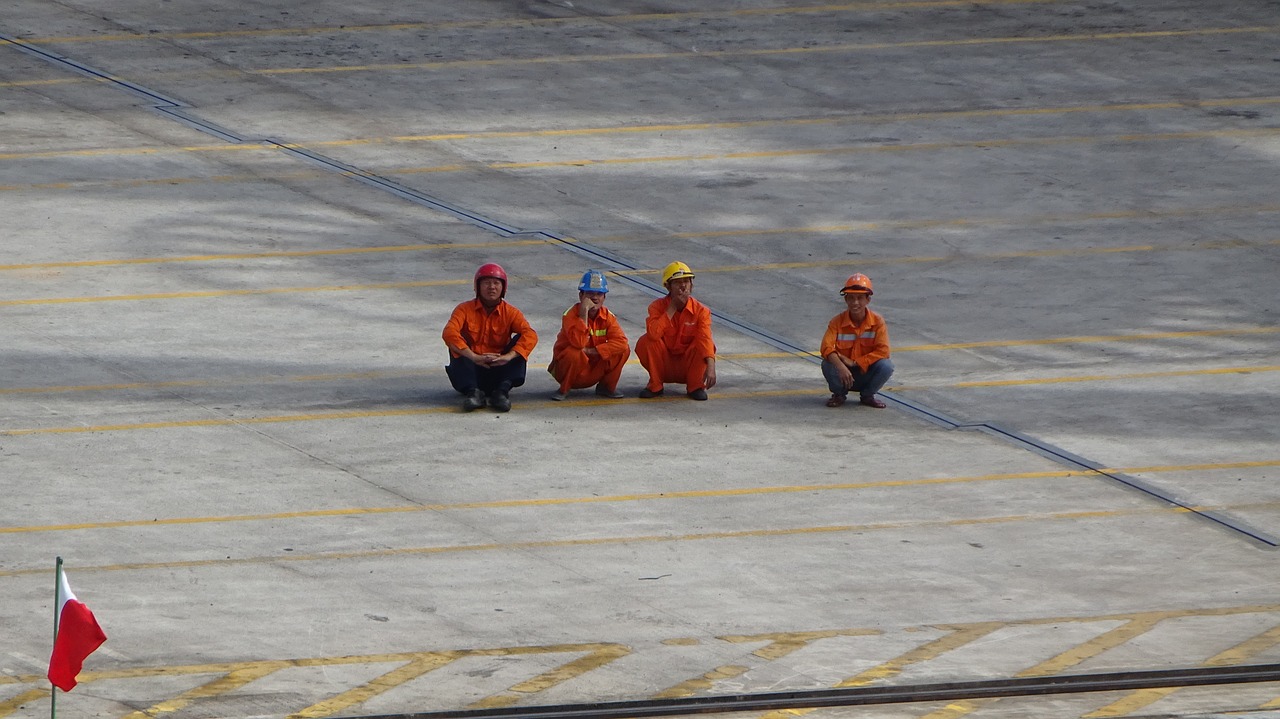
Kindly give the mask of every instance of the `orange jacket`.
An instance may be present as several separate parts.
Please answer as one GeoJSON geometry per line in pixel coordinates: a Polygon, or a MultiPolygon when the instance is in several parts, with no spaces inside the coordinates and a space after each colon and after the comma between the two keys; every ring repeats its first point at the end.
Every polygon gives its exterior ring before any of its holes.
{"type": "Polygon", "coordinates": [[[854,361],[861,370],[865,371],[875,362],[890,356],[889,338],[886,325],[882,316],[868,308],[863,323],[855,324],[847,311],[842,312],[830,320],[821,343],[820,354],[825,360],[833,351],[854,361]]]}
{"type": "Polygon", "coordinates": [[[670,318],[667,317],[667,310],[670,304],[670,297],[662,297],[649,304],[646,325],[646,333],[652,341],[660,341],[671,355],[682,356],[688,353],[699,359],[714,357],[716,350],[712,335],[710,310],[692,296],[681,311],[670,318]]]}
{"type": "Polygon", "coordinates": [[[444,329],[442,337],[452,356],[460,356],[458,350],[465,347],[478,354],[502,354],[512,349],[527,360],[538,341],[537,335],[520,310],[503,299],[492,312],[487,311],[478,298],[456,305],[444,329]],[[518,340],[512,345],[513,335],[519,334],[518,340]]]}
{"type": "Polygon", "coordinates": [[[594,317],[589,316],[587,322],[582,321],[580,313],[580,302],[570,307],[562,316],[562,326],[553,348],[553,359],[563,351],[571,349],[580,351],[593,346],[605,361],[629,350],[629,343],[615,316],[605,307],[601,307],[594,317]]]}

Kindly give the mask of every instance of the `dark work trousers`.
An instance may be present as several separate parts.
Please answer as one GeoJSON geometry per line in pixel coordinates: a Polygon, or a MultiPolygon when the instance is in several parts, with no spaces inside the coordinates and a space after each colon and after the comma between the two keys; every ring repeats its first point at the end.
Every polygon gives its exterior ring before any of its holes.
{"type": "Polygon", "coordinates": [[[484,394],[489,395],[499,388],[505,391],[524,385],[528,360],[518,355],[514,359],[503,365],[496,367],[482,367],[470,360],[460,356],[451,358],[450,364],[445,368],[453,387],[462,394],[469,395],[476,389],[480,389],[484,394]]]}
{"type": "MultiPolygon", "coordinates": [[[[893,365],[889,358],[883,358],[873,363],[866,372],[862,372],[856,366],[850,369],[854,379],[852,390],[858,392],[861,397],[871,397],[878,392],[887,382],[894,370],[893,365]]],[[[837,368],[828,360],[823,359],[822,370],[830,391],[834,394],[844,396],[847,392],[839,380],[837,368]]]]}

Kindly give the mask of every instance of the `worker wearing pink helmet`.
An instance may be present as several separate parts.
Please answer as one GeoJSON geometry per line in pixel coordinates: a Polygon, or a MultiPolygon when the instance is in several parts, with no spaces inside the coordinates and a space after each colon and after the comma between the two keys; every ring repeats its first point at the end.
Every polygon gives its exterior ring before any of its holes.
{"type": "Polygon", "coordinates": [[[442,337],[450,352],[450,364],[445,368],[453,387],[465,396],[463,407],[468,411],[481,408],[487,403],[499,412],[508,412],[511,406],[509,395],[511,389],[524,384],[528,358],[538,341],[537,335],[520,310],[505,300],[508,278],[502,267],[494,263],[487,263],[479,268],[474,276],[475,299],[456,305],[443,331],[442,337]]]}

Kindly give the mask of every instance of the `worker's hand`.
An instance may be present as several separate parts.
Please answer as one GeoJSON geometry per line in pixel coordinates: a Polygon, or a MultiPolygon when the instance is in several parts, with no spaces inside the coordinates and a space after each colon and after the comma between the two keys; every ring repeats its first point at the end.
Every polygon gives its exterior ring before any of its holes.
{"type": "Polygon", "coordinates": [[[510,362],[517,354],[513,351],[500,355],[491,355],[492,358],[489,362],[487,366],[492,367],[502,366],[510,362]]]}
{"type": "Polygon", "coordinates": [[[710,358],[707,362],[704,374],[704,384],[707,389],[714,387],[717,381],[717,378],[714,358],[710,358]]]}
{"type": "Polygon", "coordinates": [[[836,366],[838,377],[843,387],[847,390],[851,389],[854,382],[854,378],[850,368],[846,366],[843,362],[839,362],[836,366]]]}
{"type": "Polygon", "coordinates": [[[595,347],[587,347],[583,349],[583,353],[590,358],[598,358],[600,355],[598,351],[595,347]]]}
{"type": "Polygon", "coordinates": [[[603,304],[603,295],[598,301],[593,299],[590,294],[585,294],[579,304],[580,310],[580,317],[584,323],[588,321],[589,317],[591,311],[596,310],[603,304]]]}

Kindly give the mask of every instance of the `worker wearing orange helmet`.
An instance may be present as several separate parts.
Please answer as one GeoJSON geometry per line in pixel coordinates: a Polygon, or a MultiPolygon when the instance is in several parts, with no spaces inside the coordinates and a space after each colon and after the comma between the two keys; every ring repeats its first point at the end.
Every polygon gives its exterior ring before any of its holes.
{"type": "Polygon", "coordinates": [[[645,333],[636,343],[636,356],[650,375],[647,384],[640,394],[640,398],[654,398],[663,395],[664,383],[683,383],[686,387],[687,396],[695,400],[707,400],[707,390],[716,384],[715,347],[712,335],[710,309],[692,297],[694,274],[686,263],[677,261],[669,264],[663,271],[662,279],[667,295],[649,304],[645,333]]]}
{"type": "Polygon", "coordinates": [[[510,389],[524,385],[528,357],[538,342],[537,335],[520,310],[506,301],[507,276],[502,267],[494,263],[486,263],[475,272],[473,284],[476,297],[455,307],[442,333],[451,358],[446,370],[453,387],[465,396],[463,407],[468,411],[484,407],[486,402],[498,412],[508,412],[511,406],[509,395],[510,389]]]}
{"type": "Polygon", "coordinates": [[[838,407],[844,404],[849,390],[858,391],[861,405],[884,409],[885,403],[875,396],[888,380],[894,371],[890,356],[889,337],[883,316],[867,308],[873,293],[871,278],[859,273],[848,277],[841,291],[847,309],[831,319],[822,340],[820,352],[823,358],[822,371],[832,395],[826,402],[827,407],[838,407]]]}
{"type": "Polygon", "coordinates": [[[622,369],[631,353],[628,340],[615,317],[604,305],[609,288],[606,276],[598,270],[589,270],[582,276],[578,289],[579,302],[565,311],[562,317],[562,327],[557,337],[548,371],[559,384],[558,391],[550,398],[556,401],[565,400],[570,389],[580,389],[595,385],[595,394],[614,399],[625,397],[617,388],[622,369]]]}

